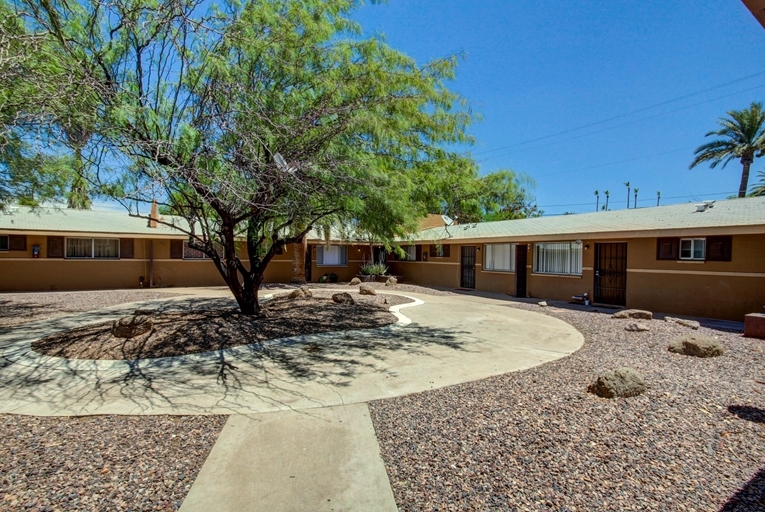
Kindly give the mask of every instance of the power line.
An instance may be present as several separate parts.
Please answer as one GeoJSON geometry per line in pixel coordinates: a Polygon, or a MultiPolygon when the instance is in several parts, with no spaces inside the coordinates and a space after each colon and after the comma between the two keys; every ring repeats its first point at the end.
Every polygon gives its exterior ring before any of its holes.
{"type": "Polygon", "coordinates": [[[476,153],[475,155],[486,154],[538,141],[543,140],[562,135],[612,121],[620,119],[661,106],[672,103],[731,85],[754,78],[765,75],[765,71],[761,71],[754,74],[745,76],[725,83],[716,85],[706,89],[694,92],[632,111],[609,118],[572,128],[563,131],[548,135],[497,148],[476,153]]]}
{"type": "Polygon", "coordinates": [[[563,142],[574,140],[600,133],[606,132],[618,128],[678,112],[700,105],[715,101],[765,87],[765,83],[751,88],[720,96],[668,111],[656,114],[613,126],[571,137],[551,142],[530,148],[521,149],[507,153],[503,153],[499,155],[494,155],[484,158],[483,161],[501,156],[505,156],[526,151],[538,149],[563,142]]]}
{"type": "Polygon", "coordinates": [[[533,176],[535,179],[577,172],[599,168],[614,165],[636,161],[648,158],[686,151],[694,148],[692,145],[691,147],[687,147],[654,154],[645,155],[638,157],[591,166],[579,168],[571,170],[537,176],[533,176]]]}

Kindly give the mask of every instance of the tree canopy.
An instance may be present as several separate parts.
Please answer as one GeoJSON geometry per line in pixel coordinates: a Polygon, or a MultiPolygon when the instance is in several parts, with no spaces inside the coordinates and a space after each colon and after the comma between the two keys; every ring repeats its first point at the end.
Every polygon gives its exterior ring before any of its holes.
{"type": "Polygon", "coordinates": [[[257,313],[257,290],[268,262],[284,244],[298,242],[311,227],[329,217],[345,220],[386,242],[404,233],[429,206],[416,191],[420,184],[442,178],[454,161],[465,160],[447,148],[471,142],[465,131],[472,117],[463,99],[446,87],[457,67],[454,56],[421,64],[388,46],[380,37],[362,38],[359,27],[347,17],[359,2],[352,0],[251,0],[243,3],[228,1],[215,6],[203,1],[95,0],[76,2],[18,0],[12,4],[25,34],[34,34],[41,42],[34,55],[51,56],[66,64],[66,77],[68,86],[56,91],[57,109],[46,115],[75,150],[97,133],[99,154],[93,178],[102,192],[125,203],[133,215],[147,216],[149,203],[156,197],[188,222],[176,226],[189,234],[191,245],[208,254],[232,291],[244,313],[257,313]],[[236,238],[247,238],[247,255],[237,253],[236,238]]]}

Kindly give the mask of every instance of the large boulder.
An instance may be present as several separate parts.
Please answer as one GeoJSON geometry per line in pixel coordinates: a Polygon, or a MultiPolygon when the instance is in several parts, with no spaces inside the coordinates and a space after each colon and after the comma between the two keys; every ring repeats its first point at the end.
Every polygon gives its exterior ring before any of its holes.
{"type": "Polygon", "coordinates": [[[652,313],[649,311],[634,309],[627,309],[615,313],[611,315],[611,318],[618,319],[637,319],[652,320],[652,313]]]}
{"type": "Polygon", "coordinates": [[[724,350],[721,344],[715,339],[708,336],[697,334],[692,334],[675,339],[671,342],[668,348],[670,352],[686,355],[700,357],[714,357],[723,355],[724,350]]]}
{"type": "Polygon", "coordinates": [[[358,277],[354,277],[350,282],[349,285],[352,286],[360,285],[361,281],[358,277]]]}
{"type": "Polygon", "coordinates": [[[153,321],[151,317],[147,315],[138,315],[120,318],[113,323],[112,330],[112,335],[119,338],[131,338],[150,332],[153,328],[153,321]]]}
{"type": "Polygon", "coordinates": [[[690,320],[672,317],[667,316],[665,319],[666,322],[672,322],[682,326],[688,327],[697,331],[700,327],[700,323],[697,321],[690,320]]]}
{"type": "Polygon", "coordinates": [[[392,276],[388,278],[385,283],[385,286],[394,286],[398,284],[397,278],[392,276]]]}
{"type": "Polygon", "coordinates": [[[621,367],[614,370],[608,371],[598,376],[596,382],[590,385],[588,390],[596,395],[604,398],[631,397],[642,394],[647,388],[642,376],[635,369],[628,367],[621,367]]]}
{"type": "Polygon", "coordinates": [[[359,293],[362,295],[377,295],[377,293],[375,289],[369,285],[362,284],[359,288],[359,293]]]}
{"type": "Polygon", "coordinates": [[[338,293],[332,295],[332,300],[337,303],[344,304],[354,304],[355,302],[353,298],[350,294],[346,292],[338,293]]]}

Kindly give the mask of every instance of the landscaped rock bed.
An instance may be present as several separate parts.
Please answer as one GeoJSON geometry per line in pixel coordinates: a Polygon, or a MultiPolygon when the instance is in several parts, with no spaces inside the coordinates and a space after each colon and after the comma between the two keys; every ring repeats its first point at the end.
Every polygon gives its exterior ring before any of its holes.
{"type": "Polygon", "coordinates": [[[122,290],[118,291],[51,292],[17,293],[6,293],[0,294],[0,328],[20,325],[29,322],[80,312],[96,310],[120,304],[141,301],[145,301],[179,296],[179,294],[146,290],[122,290]]]}
{"type": "Polygon", "coordinates": [[[624,328],[635,319],[613,319],[606,313],[523,304],[512,305],[556,317],[575,325],[585,336],[585,346],[573,355],[529,370],[370,404],[374,425],[398,506],[403,510],[540,510],[573,511],[652,510],[765,511],[765,342],[702,327],[698,330],[662,320],[641,320],[651,331],[629,332],[624,328]],[[648,387],[642,395],[629,398],[599,398],[586,389],[601,373],[629,365],[643,376],[648,387]],[[701,358],[668,352],[670,341],[692,333],[715,337],[726,350],[721,357],[701,358]]]}
{"type": "Polygon", "coordinates": [[[263,303],[262,315],[256,316],[240,315],[229,300],[209,300],[209,308],[197,305],[194,311],[173,311],[157,313],[152,318],[153,328],[151,332],[131,338],[117,338],[112,333],[113,322],[102,322],[58,333],[33,342],[32,347],[37,353],[74,359],[127,359],[164,357],[204,352],[263,342],[269,340],[308,334],[383,327],[396,322],[396,317],[387,310],[390,306],[410,302],[408,298],[392,295],[363,296],[357,293],[351,293],[355,304],[340,304],[333,302],[329,291],[315,291],[312,296],[291,299],[284,295],[263,303]]]}
{"type": "Polygon", "coordinates": [[[0,415],[0,426],[4,437],[0,445],[0,510],[8,512],[22,511],[97,510],[173,511],[179,508],[226,421],[227,416],[100,416],[78,417],[39,417],[0,415]]]}

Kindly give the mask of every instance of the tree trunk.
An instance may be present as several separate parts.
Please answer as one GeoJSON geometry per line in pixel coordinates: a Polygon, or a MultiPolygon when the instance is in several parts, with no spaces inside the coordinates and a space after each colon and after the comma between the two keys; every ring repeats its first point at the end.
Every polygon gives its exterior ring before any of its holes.
{"type": "Polygon", "coordinates": [[[754,154],[745,153],[741,158],[742,168],[743,166],[741,180],[739,188],[738,197],[741,198],[746,197],[748,187],[748,183],[750,171],[750,166],[754,158],[754,154]]]}
{"type": "Polygon", "coordinates": [[[305,261],[307,249],[307,236],[303,236],[301,242],[293,245],[293,251],[292,272],[291,283],[306,284],[305,265],[305,261]]]}

